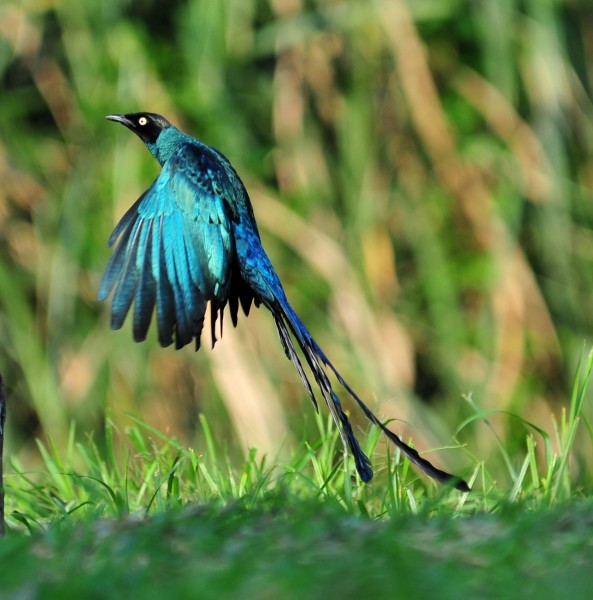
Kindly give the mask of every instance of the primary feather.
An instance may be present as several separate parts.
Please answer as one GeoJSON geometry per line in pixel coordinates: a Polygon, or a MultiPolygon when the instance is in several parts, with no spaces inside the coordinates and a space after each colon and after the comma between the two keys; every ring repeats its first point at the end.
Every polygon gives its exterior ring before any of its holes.
{"type": "Polygon", "coordinates": [[[373,475],[369,459],[361,449],[339,399],[332,387],[326,368],[330,370],[372,423],[377,425],[408,458],[430,476],[443,483],[451,483],[460,491],[470,491],[465,482],[435,467],[384,425],[351,388],[327,357],[289,304],[280,281],[262,245],[247,191],[231,164],[221,153],[180,131],[161,116],[151,113],[136,113],[124,115],[111,115],[106,118],[123,123],[141,138],[162,166],[161,173],[150,187],[123,216],[109,239],[109,246],[115,246],[99,289],[99,299],[104,300],[112,293],[111,324],[114,329],[120,328],[133,303],[133,334],[136,341],[145,340],[155,307],[159,342],[163,347],[172,344],[180,348],[194,341],[199,349],[207,304],[211,304],[211,328],[213,345],[216,340],[214,333],[216,321],[228,304],[233,325],[237,324],[239,305],[247,316],[252,303],[265,306],[273,315],[286,356],[292,361],[316,409],[318,404],[304,365],[294,345],[295,340],[340,432],[343,441],[353,455],[357,471],[363,481],[368,482],[373,475]]]}

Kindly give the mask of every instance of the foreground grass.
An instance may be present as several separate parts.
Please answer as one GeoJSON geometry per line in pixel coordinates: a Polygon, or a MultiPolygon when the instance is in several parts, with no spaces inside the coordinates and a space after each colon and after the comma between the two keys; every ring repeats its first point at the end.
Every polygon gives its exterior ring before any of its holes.
{"type": "Polygon", "coordinates": [[[591,501],[532,511],[522,506],[506,507],[498,512],[457,520],[448,515],[430,518],[401,514],[383,522],[355,516],[330,498],[307,499],[276,493],[253,505],[244,500],[231,503],[221,510],[208,504],[162,513],[152,518],[87,521],[74,526],[69,520],[53,527],[43,536],[26,537],[10,534],[0,546],[0,584],[2,597],[57,598],[156,597],[193,598],[461,598],[531,598],[587,597],[591,582],[590,562],[593,507],[591,501]]]}
{"type": "MultiPolygon", "coordinates": [[[[593,502],[571,479],[568,468],[578,430],[593,360],[591,353],[576,377],[569,410],[556,427],[555,443],[541,430],[546,452],[535,452],[534,438],[527,436],[525,456],[511,456],[501,447],[513,483],[509,490],[495,482],[484,465],[477,462],[471,472],[472,494],[461,494],[416,476],[405,462],[389,456],[370,486],[360,483],[348,461],[339,461],[339,438],[330,421],[318,420],[320,436],[314,448],[304,443],[289,465],[269,465],[253,451],[239,470],[233,468],[202,418],[207,453],[198,454],[137,420],[122,434],[107,420],[104,444],[75,442],[74,430],[64,457],[53,447],[39,446],[46,467],[43,474],[26,474],[14,462],[7,483],[9,533],[0,544],[0,598],[121,598],[127,594],[144,598],[287,598],[529,598],[587,597],[593,578],[590,567],[593,502]]],[[[365,443],[369,454],[377,451],[378,432],[372,429],[365,443]]]]}
{"type": "MultiPolygon", "coordinates": [[[[253,450],[238,469],[220,445],[215,442],[206,419],[200,419],[208,447],[204,453],[198,453],[137,420],[122,433],[107,420],[105,439],[100,445],[91,439],[75,443],[75,433],[72,429],[69,446],[63,456],[56,448],[38,444],[45,466],[43,473],[24,472],[16,460],[12,461],[12,472],[7,478],[7,522],[12,529],[37,533],[59,520],[80,521],[104,518],[144,518],[167,511],[198,504],[220,509],[237,502],[245,506],[257,506],[273,494],[306,499],[329,499],[353,515],[378,519],[398,513],[480,510],[492,506],[494,495],[475,494],[466,506],[468,494],[458,495],[413,472],[407,461],[400,463],[398,454],[383,458],[370,485],[365,485],[357,478],[350,456],[344,462],[339,435],[330,418],[326,419],[317,419],[319,437],[313,445],[303,442],[289,464],[269,463],[253,450]]],[[[366,439],[366,451],[371,456],[376,450],[380,432],[373,428],[366,439]]]]}
{"type": "MultiPolygon", "coordinates": [[[[20,465],[16,457],[12,457],[10,473],[6,476],[8,526],[33,533],[61,520],[95,519],[109,517],[147,516],[192,504],[206,504],[221,508],[234,501],[255,506],[280,492],[290,498],[317,499],[327,498],[351,514],[377,519],[397,516],[403,513],[434,515],[444,513],[454,516],[496,511],[501,506],[518,502],[530,503],[534,508],[547,507],[585,495],[586,480],[582,475],[577,486],[569,464],[580,462],[577,437],[593,440],[593,432],[584,413],[589,383],[593,369],[593,350],[578,366],[568,407],[559,420],[552,420],[553,435],[521,418],[527,432],[523,450],[510,450],[499,440],[500,462],[506,464],[508,471],[504,479],[497,478],[486,465],[467,453],[474,464],[460,474],[473,489],[472,494],[458,494],[415,472],[396,450],[378,444],[385,441],[376,427],[371,428],[362,447],[373,460],[376,477],[366,486],[357,476],[350,456],[344,456],[339,435],[330,416],[316,418],[318,433],[315,443],[304,439],[287,465],[271,461],[252,450],[239,468],[231,459],[226,448],[217,442],[204,416],[200,421],[206,445],[204,452],[197,452],[132,416],[129,425],[123,433],[107,418],[103,438],[100,442],[90,437],[79,441],[73,426],[64,452],[40,442],[38,446],[44,465],[42,473],[28,473],[20,465]]],[[[458,430],[477,421],[492,435],[490,420],[493,411],[480,411],[472,399],[468,398],[476,414],[461,424],[458,430]]]]}

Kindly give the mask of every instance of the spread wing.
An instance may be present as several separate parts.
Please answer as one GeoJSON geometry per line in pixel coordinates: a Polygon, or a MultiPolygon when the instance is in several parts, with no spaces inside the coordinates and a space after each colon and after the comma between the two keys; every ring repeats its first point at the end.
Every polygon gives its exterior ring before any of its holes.
{"type": "Polygon", "coordinates": [[[231,316],[236,324],[238,300],[249,309],[251,298],[242,281],[238,279],[233,234],[231,228],[232,206],[223,194],[225,173],[217,168],[217,157],[201,147],[183,144],[164,165],[158,178],[126,213],[115,228],[109,240],[109,247],[117,243],[103,277],[98,296],[103,301],[113,291],[111,323],[113,329],[121,328],[133,301],[133,334],[136,341],[144,341],[156,304],[159,343],[163,346],[171,345],[175,336],[176,347],[181,348],[195,338],[198,349],[207,303],[212,301],[212,330],[219,310],[221,314],[231,293],[231,316]]]}

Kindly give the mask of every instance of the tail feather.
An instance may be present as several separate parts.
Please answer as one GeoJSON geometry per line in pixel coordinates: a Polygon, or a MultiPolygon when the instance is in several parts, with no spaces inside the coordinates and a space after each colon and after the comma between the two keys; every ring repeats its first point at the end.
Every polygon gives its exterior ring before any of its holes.
{"type": "Polygon", "coordinates": [[[316,411],[319,412],[318,404],[312,388],[298,356],[293,345],[290,337],[290,333],[281,317],[275,315],[275,320],[281,342],[283,346],[286,356],[293,362],[306,389],[312,401],[316,411]]]}
{"type": "Polygon", "coordinates": [[[293,327],[291,321],[287,319],[286,313],[271,309],[274,314],[278,331],[287,355],[296,367],[315,407],[318,411],[318,404],[313,391],[292,342],[290,335],[291,330],[297,339],[315,379],[321,391],[336,424],[343,442],[350,450],[354,458],[357,471],[363,481],[367,482],[374,476],[370,464],[370,460],[362,450],[355,436],[348,418],[343,410],[340,402],[333,389],[325,371],[316,354],[312,345],[306,343],[293,327]]]}
{"type": "Polygon", "coordinates": [[[267,305],[274,315],[281,340],[286,353],[295,365],[316,408],[317,404],[313,391],[301,364],[291,339],[290,332],[294,335],[321,390],[344,443],[353,454],[357,470],[362,480],[368,482],[373,476],[369,458],[364,453],[355,437],[348,417],[343,410],[339,399],[333,390],[324,366],[329,368],[334,374],[339,382],[358,405],[369,420],[380,428],[383,432],[410,460],[429,476],[444,484],[453,484],[455,488],[466,493],[471,490],[465,481],[434,466],[393,432],[389,430],[351,388],[315,341],[287,301],[282,304],[278,302],[272,306],[267,305]]]}

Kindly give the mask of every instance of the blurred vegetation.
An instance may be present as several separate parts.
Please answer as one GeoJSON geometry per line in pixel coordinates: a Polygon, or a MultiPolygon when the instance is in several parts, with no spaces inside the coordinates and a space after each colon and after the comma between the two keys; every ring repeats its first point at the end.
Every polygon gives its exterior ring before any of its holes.
{"type": "MultiPolygon", "coordinates": [[[[489,413],[490,429],[474,415],[495,409],[513,413],[550,432],[568,403],[576,366],[593,333],[593,107],[592,103],[593,9],[587,0],[478,0],[474,2],[423,0],[274,0],[174,1],[3,0],[0,13],[0,367],[10,394],[8,446],[24,465],[40,464],[34,436],[51,437],[56,446],[66,445],[72,420],[80,432],[102,429],[106,408],[121,425],[129,412],[188,444],[205,448],[196,415],[206,412],[216,437],[236,453],[252,445],[271,454],[286,453],[307,428],[315,435],[314,421],[300,381],[282,352],[271,318],[261,309],[227,329],[215,351],[160,350],[153,334],[145,344],[134,344],[129,330],[111,332],[108,306],[96,302],[98,283],[109,256],[106,241],[115,222],[156,176],[159,166],[133,135],[103,120],[107,113],[154,110],[226,154],[245,180],[267,248],[297,312],[350,383],[385,418],[398,418],[391,426],[424,450],[452,442],[457,425],[468,420],[456,437],[471,453],[441,451],[435,461],[452,470],[467,467],[469,460],[485,461],[490,478],[505,477],[496,438],[524,453],[526,428],[523,420],[489,413]]],[[[587,485],[593,479],[593,458],[589,441],[577,439],[574,476],[587,485]]]]}

